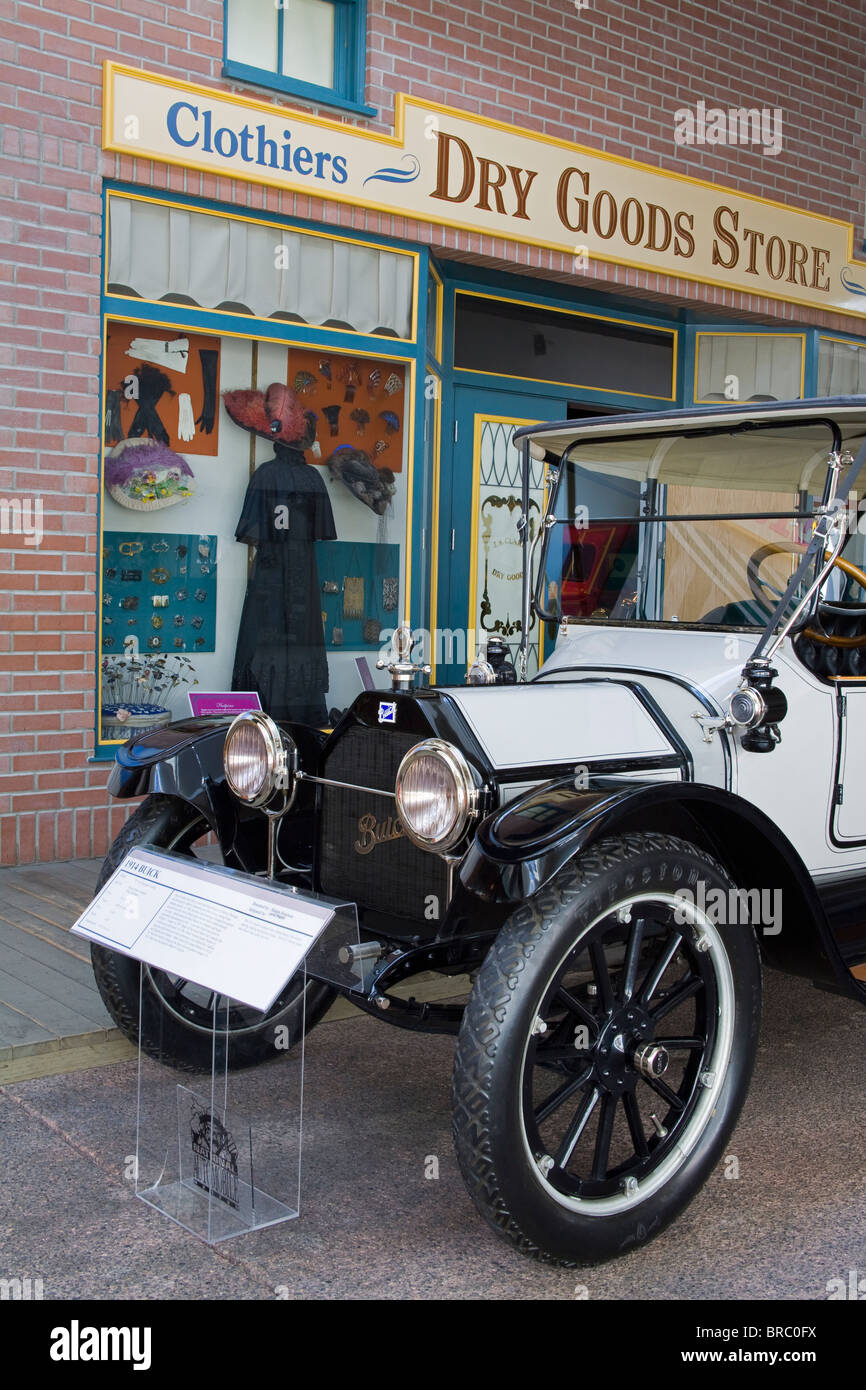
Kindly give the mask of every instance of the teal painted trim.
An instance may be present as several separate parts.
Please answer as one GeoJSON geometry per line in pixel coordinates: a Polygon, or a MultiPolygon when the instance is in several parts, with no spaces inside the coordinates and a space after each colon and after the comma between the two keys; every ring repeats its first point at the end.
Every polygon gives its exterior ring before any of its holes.
{"type": "Polygon", "coordinates": [[[532,287],[542,283],[514,273],[494,271],[457,262],[444,261],[436,265],[441,277],[456,290],[500,292],[523,302],[541,307],[570,309],[593,314],[600,313],[625,318],[645,326],[673,329],[685,322],[683,311],[674,311],[670,314],[650,313],[635,306],[635,301],[613,294],[589,290],[582,287],[558,286],[556,295],[546,294],[532,287]]]}
{"type": "Polygon", "coordinates": [[[685,324],[681,335],[681,351],[680,356],[683,375],[682,391],[680,398],[683,406],[692,406],[694,402],[694,392],[696,353],[696,337],[697,325],[691,322],[685,324]]]}
{"type": "Polygon", "coordinates": [[[455,384],[474,386],[480,389],[505,386],[522,394],[566,395],[572,399],[624,408],[655,409],[674,409],[682,400],[682,325],[678,317],[662,317],[635,310],[633,304],[608,296],[563,287],[563,293],[554,296],[527,289],[526,278],[454,263],[438,267],[446,277],[444,284],[449,312],[443,319],[443,356],[451,365],[454,352],[454,325],[457,292],[500,293],[520,303],[543,308],[563,309],[595,316],[599,314],[615,321],[626,321],[642,327],[666,330],[677,335],[677,371],[674,380],[674,399],[665,400],[635,395],[631,393],[516,378],[494,377],[477,374],[462,368],[452,368],[455,384]]]}
{"type": "MultiPolygon", "coordinates": [[[[366,87],[367,45],[367,0],[355,0],[353,23],[354,27],[353,44],[347,51],[347,61],[351,68],[352,89],[357,102],[363,103],[366,87]]],[[[362,105],[361,111],[374,117],[379,115],[378,109],[370,106],[362,105]]]]}
{"type": "Polygon", "coordinates": [[[817,397],[818,393],[818,374],[819,342],[820,334],[816,331],[808,331],[807,336],[805,358],[804,385],[804,398],[817,397]]]}
{"type": "Polygon", "coordinates": [[[581,387],[571,384],[477,373],[456,367],[453,371],[453,379],[456,386],[487,390],[507,391],[524,396],[560,397],[576,401],[584,401],[588,404],[595,403],[625,410],[669,410],[675,408],[677,400],[653,398],[626,392],[607,391],[590,387],[581,387]]]}
{"type": "Polygon", "coordinates": [[[116,751],[117,745],[103,745],[96,747],[94,754],[86,759],[87,764],[100,764],[105,765],[109,763],[113,763],[116,759],[116,751]]]}
{"type": "Polygon", "coordinates": [[[678,333],[675,381],[676,409],[684,404],[687,378],[686,371],[686,350],[687,332],[685,324],[678,333]]]}
{"type": "MultiPolygon", "coordinates": [[[[443,335],[442,348],[443,362],[442,381],[439,513],[439,548],[437,582],[437,626],[442,629],[450,625],[452,579],[455,583],[457,566],[454,562],[448,545],[453,523],[453,459],[455,450],[454,425],[456,414],[455,374],[453,364],[455,283],[443,274],[443,335]]],[[[447,678],[448,664],[444,663],[437,673],[437,683],[444,683],[447,678]]],[[[468,569],[464,581],[464,588],[468,581],[468,569]]]]}
{"type": "Polygon", "coordinates": [[[430,548],[430,537],[423,546],[425,510],[423,498],[431,481],[426,471],[427,457],[424,434],[426,416],[425,403],[426,378],[427,290],[430,256],[426,248],[420,256],[418,290],[415,323],[417,350],[414,355],[417,364],[414,403],[414,424],[413,457],[406,463],[412,470],[412,488],[413,512],[410,521],[411,545],[411,579],[409,619],[412,629],[429,627],[430,599],[428,588],[430,548]]]}
{"type": "Polygon", "coordinates": [[[348,111],[371,118],[378,116],[378,109],[345,96],[334,90],[284,77],[277,73],[271,74],[267,70],[251,67],[229,60],[223,63],[222,75],[228,79],[263,88],[317,104],[348,111]]]}
{"type": "Polygon", "coordinates": [[[342,348],[348,351],[412,357],[418,354],[417,342],[392,338],[386,335],[367,335],[324,326],[296,323],[290,320],[262,319],[241,314],[232,314],[180,304],[146,301],[106,294],[104,304],[108,317],[146,319],[173,327],[186,327],[208,333],[230,334],[281,342],[290,341],[299,346],[321,346],[336,350],[342,348]]]}
{"type": "Polygon", "coordinates": [[[109,753],[101,741],[101,708],[99,700],[101,654],[100,645],[102,626],[99,598],[101,567],[102,563],[101,550],[103,500],[102,475],[102,455],[104,432],[105,375],[105,317],[104,308],[105,296],[103,291],[107,258],[107,187],[103,185],[101,197],[102,204],[101,249],[100,271],[101,283],[100,341],[98,370],[99,392],[99,418],[98,451],[99,467],[97,497],[97,536],[100,542],[97,549],[96,613],[94,627],[94,661],[95,689],[93,737],[94,743],[94,756],[87,761],[105,761],[109,756],[114,759],[114,752],[109,753]]]}

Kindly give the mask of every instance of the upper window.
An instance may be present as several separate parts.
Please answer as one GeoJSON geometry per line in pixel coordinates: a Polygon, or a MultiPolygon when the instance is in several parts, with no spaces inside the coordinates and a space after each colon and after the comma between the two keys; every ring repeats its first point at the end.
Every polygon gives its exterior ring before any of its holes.
{"type": "Polygon", "coordinates": [[[668,400],[675,397],[676,333],[672,330],[622,321],[457,290],[455,311],[454,366],[459,369],[668,400]]]}
{"type": "Polygon", "coordinates": [[[366,112],[373,110],[364,106],[366,23],[366,0],[225,0],[224,74],[284,91],[305,99],[366,112]]]}
{"type": "Polygon", "coordinates": [[[768,402],[801,399],[804,393],[805,335],[700,331],[696,335],[696,353],[694,398],[696,403],[768,402]]]}

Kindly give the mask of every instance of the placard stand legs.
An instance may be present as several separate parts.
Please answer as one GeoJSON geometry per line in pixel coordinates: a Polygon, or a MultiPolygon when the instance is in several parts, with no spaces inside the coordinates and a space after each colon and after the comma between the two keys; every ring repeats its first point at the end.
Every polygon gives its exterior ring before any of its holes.
{"type": "MultiPolygon", "coordinates": [[[[303,965],[289,986],[297,992],[294,1009],[273,1019],[274,1060],[259,1066],[237,1068],[243,1046],[244,1006],[203,989],[195,1004],[199,1034],[210,1037],[211,1071],[186,1072],[183,1082],[178,1081],[177,1063],[167,1056],[163,1063],[139,1048],[136,1138],[136,1196],[210,1244],[298,1217],[300,1206],[301,1152],[304,1058],[304,1016],[307,977],[303,965]]],[[[148,1036],[149,1052],[161,1050],[152,1035],[143,1031],[155,1021],[147,1007],[146,974],[150,967],[140,964],[139,1038],[148,1036]]]]}

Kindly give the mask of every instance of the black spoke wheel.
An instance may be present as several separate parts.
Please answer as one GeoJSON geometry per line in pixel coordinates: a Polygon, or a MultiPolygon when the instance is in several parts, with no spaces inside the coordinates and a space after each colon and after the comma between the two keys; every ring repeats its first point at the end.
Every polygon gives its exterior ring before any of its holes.
{"type": "Polygon", "coordinates": [[[661,1231],[693,1196],[718,1158],[745,1097],[756,1048],[760,1006],[760,962],[751,926],[720,926],[702,910],[698,884],[727,891],[733,886],[719,865],[688,843],[665,835],[637,834],[601,842],[568,866],[506,923],[477,977],[461,1029],[454,1075],[454,1129],[458,1158],[472,1196],[493,1227],[529,1254],[569,1264],[603,1259],[627,1250],[661,1231]]]}
{"type": "MultiPolygon", "coordinates": [[[[144,966],[141,981],[139,962],[94,944],[90,947],[95,979],[103,999],[116,1024],[132,1042],[138,1043],[140,1030],[143,1049],[154,1058],[183,1070],[209,1070],[212,1063],[212,1031],[215,1003],[220,1033],[225,1029],[227,1065],[234,1070],[276,1058],[293,1047],[322,1016],[336,995],[334,990],[315,981],[292,980],[266,1014],[151,966],[144,966]]],[[[214,862],[223,862],[217,846],[207,844],[209,827],[196,808],[174,797],[155,795],[147,798],[126,822],[104,862],[96,890],[100,889],[130,851],[145,845],[214,862]]]]}

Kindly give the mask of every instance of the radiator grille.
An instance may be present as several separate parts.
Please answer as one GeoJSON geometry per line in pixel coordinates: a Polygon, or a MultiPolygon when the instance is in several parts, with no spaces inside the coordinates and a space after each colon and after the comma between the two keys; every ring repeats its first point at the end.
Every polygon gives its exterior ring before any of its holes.
{"type": "MultiPolygon", "coordinates": [[[[443,912],[446,903],[447,869],[441,857],[419,849],[405,836],[389,838],[399,826],[394,799],[339,787],[323,787],[320,822],[319,875],[322,891],[373,910],[424,921],[429,896],[435,895],[443,912]],[[373,843],[374,847],[363,853],[363,846],[373,843]]],[[[372,788],[393,789],[399,764],[408,749],[418,742],[418,734],[359,726],[347,731],[327,757],[322,776],[372,788]]]]}

